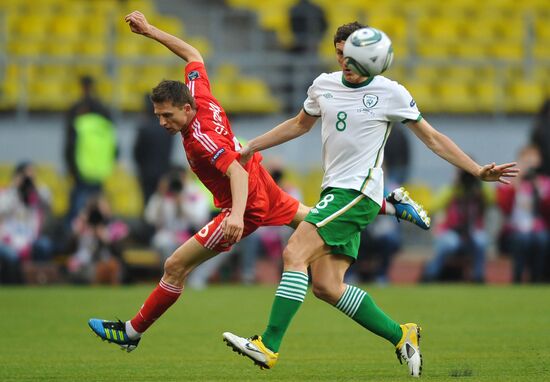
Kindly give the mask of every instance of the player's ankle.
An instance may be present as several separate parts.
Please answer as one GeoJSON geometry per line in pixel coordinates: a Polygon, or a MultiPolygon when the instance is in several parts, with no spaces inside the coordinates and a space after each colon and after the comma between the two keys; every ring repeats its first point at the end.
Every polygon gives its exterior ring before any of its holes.
{"type": "Polygon", "coordinates": [[[126,333],[129,339],[134,340],[140,338],[142,333],[137,332],[133,327],[131,324],[131,323],[130,319],[129,321],[126,321],[125,326],[126,333]]]}

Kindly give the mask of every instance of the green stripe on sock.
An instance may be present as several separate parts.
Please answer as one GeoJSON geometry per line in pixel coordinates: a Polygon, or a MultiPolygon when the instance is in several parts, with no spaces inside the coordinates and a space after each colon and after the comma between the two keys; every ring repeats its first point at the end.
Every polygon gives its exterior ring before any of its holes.
{"type": "Polygon", "coordinates": [[[382,311],[375,303],[368,293],[354,286],[348,285],[345,291],[338,301],[335,307],[350,317],[362,326],[372,332],[386,339],[395,345],[401,340],[402,332],[400,326],[382,311]]]}
{"type": "Polygon", "coordinates": [[[364,297],[366,293],[363,291],[357,288],[356,287],[354,293],[350,296],[350,300],[348,304],[347,310],[349,315],[352,317],[356,312],[364,297]]]}
{"type": "Polygon", "coordinates": [[[304,300],[307,289],[307,275],[302,273],[292,272],[284,272],[282,276],[281,281],[275,295],[279,297],[291,299],[301,302],[304,300]]]}
{"type": "Polygon", "coordinates": [[[292,319],[300,307],[306,295],[308,283],[308,275],[301,272],[283,272],[279,286],[276,292],[270,316],[268,325],[265,331],[262,335],[262,340],[265,346],[274,352],[278,352],[282,339],[292,319]]]}
{"type": "Polygon", "coordinates": [[[363,292],[358,288],[348,285],[344,293],[341,297],[336,305],[337,308],[342,311],[346,314],[349,315],[348,311],[353,302],[357,295],[358,295],[363,292]]]}
{"type": "Polygon", "coordinates": [[[276,296],[290,299],[297,300],[295,301],[303,302],[304,298],[305,297],[299,294],[283,291],[277,291],[276,296]]]}
{"type": "Polygon", "coordinates": [[[287,284],[303,286],[307,288],[308,282],[305,280],[297,278],[289,277],[283,277],[280,282],[282,284],[287,284]]]}
{"type": "Polygon", "coordinates": [[[308,282],[309,279],[307,274],[303,273],[304,272],[290,271],[285,271],[284,273],[283,271],[282,277],[293,277],[300,278],[308,282]]]}
{"type": "Polygon", "coordinates": [[[306,284],[302,284],[285,280],[282,280],[280,283],[280,287],[298,288],[299,289],[303,290],[307,290],[308,285],[306,284]]]}

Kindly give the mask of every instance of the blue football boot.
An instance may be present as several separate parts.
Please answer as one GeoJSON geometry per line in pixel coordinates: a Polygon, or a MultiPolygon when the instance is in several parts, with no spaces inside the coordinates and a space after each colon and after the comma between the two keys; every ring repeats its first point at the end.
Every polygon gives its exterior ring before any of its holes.
{"type": "Polygon", "coordinates": [[[431,220],[426,211],[420,204],[414,201],[404,187],[401,187],[394,190],[386,197],[386,201],[394,205],[398,221],[401,219],[406,220],[427,231],[430,227],[431,220]]]}
{"type": "Polygon", "coordinates": [[[116,344],[120,346],[122,350],[129,352],[133,351],[137,346],[141,338],[132,341],[127,335],[125,327],[125,323],[119,320],[117,321],[110,321],[92,318],[88,322],[90,327],[96,335],[100,337],[104,341],[116,344]]]}

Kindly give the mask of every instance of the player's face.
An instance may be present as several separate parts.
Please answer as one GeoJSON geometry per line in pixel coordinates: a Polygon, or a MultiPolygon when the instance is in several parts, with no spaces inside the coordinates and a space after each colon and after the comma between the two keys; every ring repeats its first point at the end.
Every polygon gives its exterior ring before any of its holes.
{"type": "Polygon", "coordinates": [[[154,113],[159,119],[160,125],[171,134],[174,135],[182,131],[189,123],[193,117],[194,113],[190,105],[186,104],[182,106],[176,106],[168,101],[163,103],[154,103],[154,113]]]}
{"type": "Polygon", "coordinates": [[[355,73],[348,68],[345,62],[343,52],[345,41],[341,41],[335,44],[335,49],[337,60],[342,69],[344,76],[345,80],[351,83],[359,83],[365,81],[367,77],[363,77],[355,73]]]}

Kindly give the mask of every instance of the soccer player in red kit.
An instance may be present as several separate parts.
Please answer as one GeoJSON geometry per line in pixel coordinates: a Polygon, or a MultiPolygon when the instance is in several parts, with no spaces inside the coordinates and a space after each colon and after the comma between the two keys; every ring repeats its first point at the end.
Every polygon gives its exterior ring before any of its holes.
{"type": "MultiPolygon", "coordinates": [[[[172,134],[181,133],[187,159],[192,170],[213,194],[215,204],[222,212],[175,251],[165,262],[163,277],[133,319],[126,322],[89,319],[89,325],[94,332],[103,339],[119,345],[128,351],[135,349],[143,333],[176,301],[182,292],[185,279],[196,266],[221,252],[229,250],[232,245],[261,226],[274,225],[287,225],[295,227],[304,219],[310,209],[280,189],[261,164],[261,156],[258,152],[244,165],[240,165],[240,144],[233,134],[225,112],[211,92],[208,76],[200,52],[189,44],[149,24],[142,13],[135,11],[124,18],[133,32],[153,39],[161,43],[188,63],[185,69],[186,84],[176,81],[164,80],[153,89],[151,98],[161,126],[172,134]]],[[[430,227],[424,211],[413,200],[408,199],[394,204],[387,203],[387,209],[394,213],[404,211],[417,218],[416,224],[424,228],[430,227]]],[[[329,278],[331,265],[328,261],[323,271],[312,275],[312,280],[321,280],[329,278]]]]}

